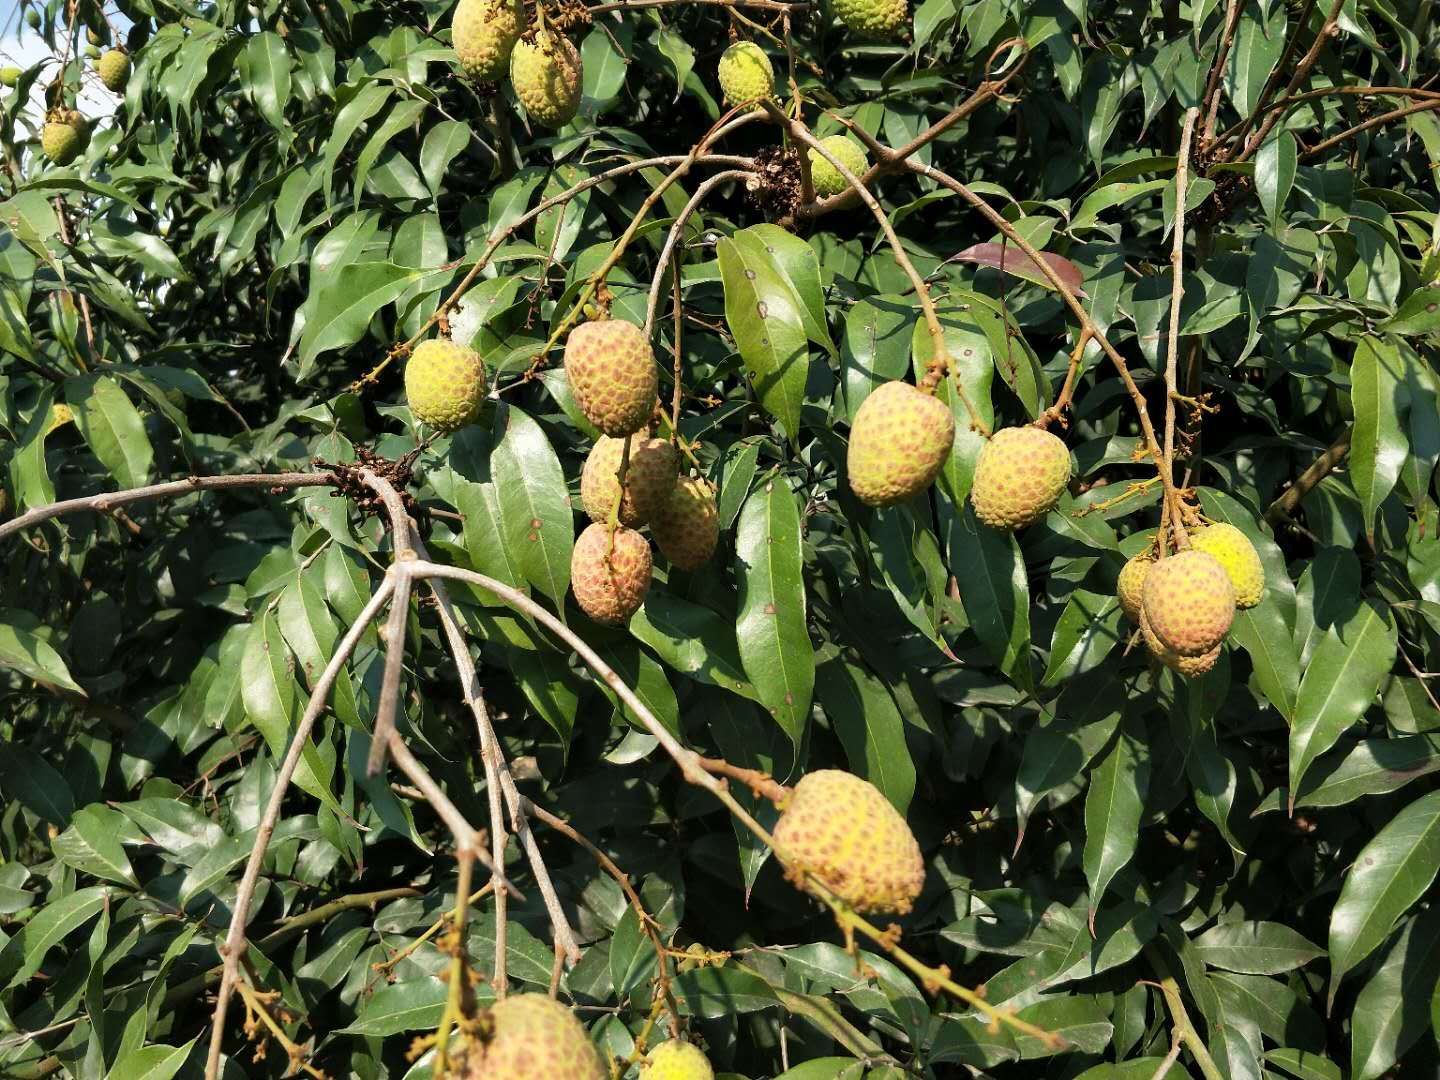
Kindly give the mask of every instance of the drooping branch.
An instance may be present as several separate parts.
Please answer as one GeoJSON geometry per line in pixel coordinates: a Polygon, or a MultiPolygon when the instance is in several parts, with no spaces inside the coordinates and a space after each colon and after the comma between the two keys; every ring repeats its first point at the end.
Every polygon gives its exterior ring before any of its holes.
{"type": "Polygon", "coordinates": [[[1177,162],[1176,179],[1176,199],[1171,252],[1172,288],[1170,301],[1165,374],[1166,398],[1164,416],[1163,472],[1168,479],[1166,499],[1161,508],[1160,525],[1157,536],[1159,554],[1163,557],[1167,544],[1166,536],[1167,526],[1173,528],[1176,550],[1189,545],[1174,487],[1175,427],[1178,388],[1177,377],[1180,332],[1181,306],[1183,297],[1185,220],[1192,140],[1199,110],[1192,108],[1186,111],[1177,162]]]}
{"type": "Polygon", "coordinates": [[[1308,493],[1326,477],[1345,458],[1350,446],[1353,429],[1348,426],[1331,446],[1319,455],[1316,459],[1284,493],[1272,502],[1265,512],[1265,518],[1273,524],[1278,524],[1288,520],[1308,493]]]}

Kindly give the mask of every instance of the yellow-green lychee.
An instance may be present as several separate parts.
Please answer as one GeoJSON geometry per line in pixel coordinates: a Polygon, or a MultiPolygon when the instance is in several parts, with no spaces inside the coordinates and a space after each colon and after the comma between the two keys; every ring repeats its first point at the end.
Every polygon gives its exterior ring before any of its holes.
{"type": "Polygon", "coordinates": [[[648,1053],[640,1072],[640,1080],[714,1080],[715,1073],[704,1053],[691,1043],[678,1039],[672,1039],[658,1045],[648,1053]]]}
{"type": "Polygon", "coordinates": [[[570,333],[565,349],[564,361],[570,387],[583,414],[605,434],[617,437],[633,433],[646,424],[652,415],[658,389],[658,371],[650,344],[641,328],[630,322],[614,319],[584,322],[570,333]]]}
{"type": "Polygon", "coordinates": [[[464,71],[473,78],[488,81],[498,80],[506,71],[515,45],[526,23],[522,0],[459,0],[452,19],[452,43],[464,71]]]}
{"type": "Polygon", "coordinates": [[[485,368],[480,355],[472,349],[445,339],[429,339],[416,346],[405,368],[404,379],[408,405],[415,419],[443,433],[452,432],[473,421],[478,413],[486,391],[485,368]]]}
{"type": "Polygon", "coordinates": [[[592,523],[576,539],[572,555],[571,572],[572,589],[581,609],[592,619],[603,624],[618,625],[626,623],[643,602],[651,580],[652,558],[648,542],[637,531],[619,526],[612,532],[607,523],[592,523]]]}
{"type": "Polygon", "coordinates": [[[803,777],[788,798],[773,832],[777,856],[792,873],[808,872],[860,912],[908,913],[923,887],[925,873],[919,845],[904,818],[875,786],[856,776],[839,770],[818,770],[803,777]]]}
{"type": "Polygon", "coordinates": [[[42,151],[47,158],[57,165],[64,166],[73,162],[83,151],[88,142],[88,129],[83,125],[76,125],[63,120],[46,121],[42,129],[41,140],[42,151]]]}
{"type": "Polygon", "coordinates": [[[576,114],[580,100],[582,80],[582,63],[578,50],[568,38],[543,30],[536,32],[533,43],[522,39],[515,44],[510,59],[510,78],[517,96],[532,119],[545,127],[558,128],[570,122],[576,114]]]}
{"type": "Polygon", "coordinates": [[[468,1080],[608,1080],[609,1072],[582,1024],[568,1008],[542,994],[529,993],[511,996],[493,1005],[478,1018],[477,1033],[460,1048],[460,1076],[468,1080]]]}
{"type": "Polygon", "coordinates": [[[1026,526],[1044,517],[1056,504],[1069,481],[1071,469],[1069,452],[1062,440],[1050,433],[1036,427],[1015,427],[996,431],[978,455],[971,494],[976,517],[994,528],[1013,529],[1026,526]]]}
{"type": "Polygon", "coordinates": [[[1168,648],[1154,633],[1142,609],[1139,618],[1139,623],[1144,641],[1151,656],[1164,666],[1186,677],[1193,677],[1204,674],[1213,669],[1218,660],[1221,649],[1219,645],[1202,654],[1191,656],[1183,655],[1168,648]]]}
{"type": "Polygon", "coordinates": [[[131,61],[129,55],[122,50],[115,49],[104,52],[100,57],[95,67],[104,86],[112,92],[119,93],[124,90],[131,70],[131,61]]]}
{"type": "Polygon", "coordinates": [[[907,0],[832,0],[832,11],[851,32],[863,37],[875,39],[895,37],[908,18],[907,0]]]}
{"type": "Polygon", "coordinates": [[[1153,553],[1147,550],[1129,559],[1122,568],[1117,579],[1117,596],[1123,611],[1130,620],[1138,624],[1140,620],[1144,580],[1155,560],[1153,553]]]}
{"type": "Polygon", "coordinates": [[[888,506],[908,499],[927,488],[937,476],[952,448],[955,432],[954,418],[946,404],[903,381],[890,381],[874,389],[857,410],[850,437],[847,458],[849,485],[861,501],[872,506],[888,506]]]}
{"type": "Polygon", "coordinates": [[[18,83],[19,79],[22,74],[22,69],[15,66],[6,66],[0,69],[0,86],[9,87],[15,87],[18,83]]]}
{"type": "Polygon", "coordinates": [[[749,41],[740,41],[729,46],[721,56],[717,65],[718,80],[727,103],[736,105],[772,96],[774,88],[774,70],[769,57],[759,45],[749,41]]]}
{"type": "Polygon", "coordinates": [[[1212,555],[1224,568],[1234,588],[1237,608],[1248,609],[1258,604],[1264,595],[1265,587],[1264,571],[1257,551],[1247,535],[1237,527],[1227,523],[1214,523],[1196,530],[1190,537],[1192,548],[1212,555]]]}
{"type": "Polygon", "coordinates": [[[667,501],[650,522],[651,532],[660,550],[675,567],[684,570],[695,570],[708,561],[716,548],[719,535],[719,515],[714,493],[707,483],[697,478],[683,477],[676,483],[667,501]]]}
{"type": "MultiPolygon", "coordinates": [[[[847,135],[837,134],[819,140],[821,147],[836,159],[858,179],[862,177],[869,165],[865,149],[847,135]]],[[[850,184],[831,162],[812,147],[809,152],[812,183],[818,197],[833,196],[850,189],[850,184]]]]}
{"type": "Polygon", "coordinates": [[[635,529],[649,522],[668,501],[675,487],[678,473],[677,455],[673,446],[666,440],[628,436],[630,447],[625,476],[625,492],[622,500],[618,478],[627,439],[600,436],[587,457],[581,473],[581,499],[587,513],[594,522],[608,521],[618,498],[620,523],[635,529]]]}
{"type": "Polygon", "coordinates": [[[1143,613],[1156,638],[1167,649],[1184,656],[1200,656],[1209,652],[1219,644],[1231,626],[1235,610],[1234,590],[1224,568],[1216,558],[1204,552],[1192,549],[1177,553],[1155,563],[1146,574],[1142,594],[1143,613]]]}

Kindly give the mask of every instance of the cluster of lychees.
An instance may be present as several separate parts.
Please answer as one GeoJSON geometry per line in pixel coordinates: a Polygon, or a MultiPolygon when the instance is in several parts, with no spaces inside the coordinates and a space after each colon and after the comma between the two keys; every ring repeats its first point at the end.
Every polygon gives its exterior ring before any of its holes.
{"type": "Polygon", "coordinates": [[[573,119],[580,101],[583,72],[580,53],[567,37],[544,27],[528,28],[522,0],[460,0],[452,20],[452,42],[462,67],[472,78],[496,82],[508,72],[515,94],[533,120],[549,128],[560,128],[573,119]]]}
{"type": "Polygon", "coordinates": [[[1218,659],[1222,643],[1230,629],[1237,609],[1248,609],[1261,602],[1265,588],[1263,567],[1252,541],[1239,529],[1227,523],[1210,523],[1188,532],[1189,548],[1161,559],[1153,546],[1127,561],[1117,580],[1117,596],[1127,616],[1137,624],[1149,652],[1159,663],[1187,677],[1211,671],[1218,659]]]}
{"type": "MultiPolygon", "coordinates": [[[[91,123],[80,111],[62,104],[55,104],[47,113],[41,133],[41,149],[44,156],[56,165],[69,165],[87,149],[91,136],[91,123]]],[[[99,47],[104,38],[93,29],[86,32],[89,44],[86,50],[103,85],[113,93],[122,93],[127,85],[131,66],[130,56],[123,48],[115,47],[102,52],[99,47]]],[[[23,74],[19,67],[8,66],[0,70],[0,86],[15,87],[23,74]]],[[[58,81],[50,90],[52,101],[58,101],[60,86],[58,81]]]]}

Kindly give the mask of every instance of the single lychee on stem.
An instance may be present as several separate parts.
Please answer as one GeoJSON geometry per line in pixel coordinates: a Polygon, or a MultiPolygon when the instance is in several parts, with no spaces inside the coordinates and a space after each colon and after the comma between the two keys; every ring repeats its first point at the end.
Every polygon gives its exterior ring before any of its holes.
{"type": "Polygon", "coordinates": [[[902,381],[891,381],[878,386],[860,405],[852,425],[847,456],[848,481],[856,496],[869,506],[883,507],[905,501],[927,488],[935,479],[950,454],[955,434],[955,419],[944,402],[902,381]]]}
{"type": "Polygon", "coordinates": [[[1068,485],[1071,473],[1070,454],[1063,441],[1050,432],[1030,426],[1006,428],[995,432],[979,453],[970,494],[977,519],[994,528],[1011,530],[1027,526],[1044,517],[1056,504],[1068,485]]]}

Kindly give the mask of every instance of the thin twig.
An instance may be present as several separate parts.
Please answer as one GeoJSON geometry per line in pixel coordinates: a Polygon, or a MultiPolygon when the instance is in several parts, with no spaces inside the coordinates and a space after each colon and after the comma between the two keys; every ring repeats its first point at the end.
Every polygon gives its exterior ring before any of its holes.
{"type": "Polygon", "coordinates": [[[1166,548],[1165,536],[1167,525],[1173,528],[1176,550],[1188,545],[1179,505],[1175,502],[1174,489],[1175,414],[1178,389],[1177,378],[1181,309],[1183,295],[1185,218],[1192,140],[1199,110],[1193,107],[1186,112],[1177,162],[1175,214],[1171,249],[1172,291],[1170,302],[1166,365],[1165,372],[1166,398],[1164,416],[1164,439],[1162,468],[1168,478],[1167,500],[1162,504],[1158,542],[1159,553],[1163,558],[1166,548]]]}
{"type": "MultiPolygon", "coordinates": [[[[727,170],[716,174],[702,182],[675,219],[669,231],[657,261],[648,296],[646,319],[644,329],[647,339],[652,336],[658,307],[659,297],[665,272],[689,219],[714,189],[723,184],[746,178],[751,173],[741,170],[727,170]]],[[[676,261],[676,274],[680,272],[676,261]]]]}
{"type": "Polygon", "coordinates": [[[1267,521],[1277,524],[1288,520],[1308,493],[1326,477],[1345,457],[1349,449],[1352,436],[1352,428],[1347,427],[1329,448],[1324,451],[1295,481],[1290,487],[1270,504],[1264,515],[1267,521]]]}

